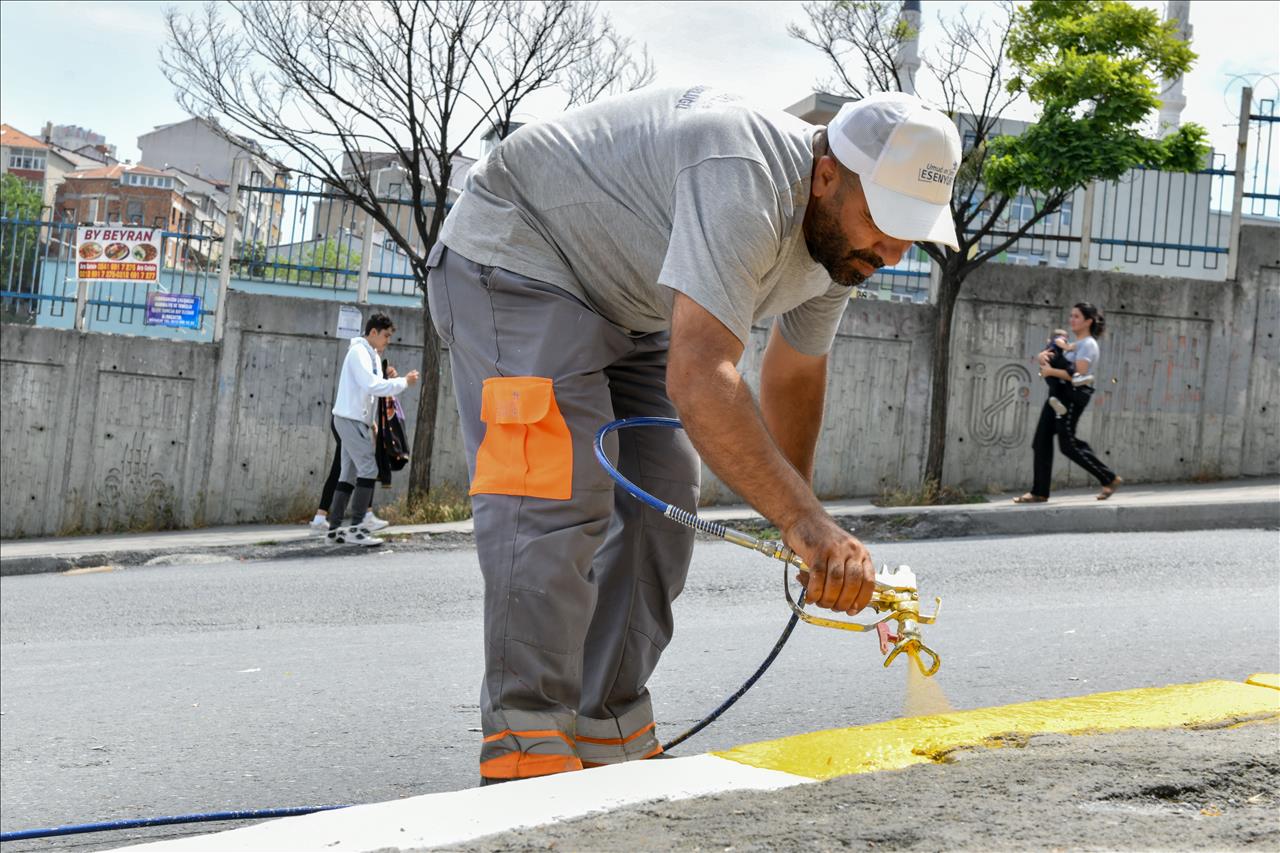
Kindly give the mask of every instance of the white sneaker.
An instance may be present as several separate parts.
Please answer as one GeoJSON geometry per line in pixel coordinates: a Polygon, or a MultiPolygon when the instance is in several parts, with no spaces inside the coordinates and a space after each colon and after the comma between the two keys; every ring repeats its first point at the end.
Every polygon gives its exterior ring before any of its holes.
{"type": "Polygon", "coordinates": [[[341,527],[334,530],[329,530],[325,535],[327,545],[338,545],[345,544],[346,540],[345,536],[347,528],[341,527]]]}
{"type": "Polygon", "coordinates": [[[1067,407],[1062,401],[1051,396],[1048,401],[1050,408],[1060,417],[1067,415],[1067,407]]]}
{"type": "Polygon", "coordinates": [[[322,534],[328,531],[328,517],[317,514],[308,525],[313,532],[322,534]]]}
{"type": "Polygon", "coordinates": [[[379,518],[371,510],[366,512],[361,522],[360,526],[371,532],[383,529],[391,525],[389,522],[379,518]]]}
{"type": "Polygon", "coordinates": [[[343,530],[342,538],[345,543],[368,547],[381,546],[385,540],[372,536],[369,530],[362,526],[351,526],[343,530]]]}

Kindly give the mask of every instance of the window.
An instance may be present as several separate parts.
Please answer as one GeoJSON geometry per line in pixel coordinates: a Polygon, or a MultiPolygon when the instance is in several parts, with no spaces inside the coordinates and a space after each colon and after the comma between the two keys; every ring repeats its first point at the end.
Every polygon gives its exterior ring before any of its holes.
{"type": "Polygon", "coordinates": [[[131,200],[126,203],[126,219],[129,224],[141,225],[143,214],[143,205],[141,201],[137,200],[131,200]]]}
{"type": "Polygon", "coordinates": [[[970,131],[965,133],[962,148],[963,151],[968,151],[975,147],[976,143],[976,136],[974,132],[970,131]]]}
{"type": "Polygon", "coordinates": [[[11,151],[8,166],[12,169],[17,169],[43,171],[45,167],[45,156],[30,150],[16,149],[11,151]]]}
{"type": "Polygon", "coordinates": [[[1072,223],[1073,209],[1073,201],[1065,201],[1060,208],[1060,222],[1063,227],[1069,229],[1072,223]]]}
{"type": "Polygon", "coordinates": [[[394,182],[389,185],[388,192],[388,197],[396,199],[401,198],[402,186],[401,182],[394,182]]]}

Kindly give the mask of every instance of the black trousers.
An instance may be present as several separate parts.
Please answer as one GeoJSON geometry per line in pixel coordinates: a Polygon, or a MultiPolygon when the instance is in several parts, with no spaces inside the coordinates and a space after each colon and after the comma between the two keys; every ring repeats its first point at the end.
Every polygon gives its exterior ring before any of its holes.
{"type": "Polygon", "coordinates": [[[1101,461],[1086,442],[1076,437],[1076,431],[1079,419],[1095,391],[1092,387],[1084,386],[1072,389],[1064,395],[1067,406],[1067,413],[1059,418],[1046,401],[1043,407],[1032,444],[1034,455],[1034,478],[1031,493],[1036,496],[1049,498],[1055,436],[1061,453],[1097,479],[1103,486],[1110,485],[1116,478],[1116,474],[1101,461]]]}
{"type": "Polygon", "coordinates": [[[335,451],[330,470],[322,491],[319,508],[327,512],[331,506],[335,490],[340,476],[342,443],[331,415],[331,430],[336,442],[335,451]]]}

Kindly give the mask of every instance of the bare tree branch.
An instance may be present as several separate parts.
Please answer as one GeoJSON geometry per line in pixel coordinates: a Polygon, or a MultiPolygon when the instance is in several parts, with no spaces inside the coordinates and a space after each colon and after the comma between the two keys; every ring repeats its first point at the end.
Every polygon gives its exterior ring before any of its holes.
{"type": "MultiPolygon", "coordinates": [[[[316,179],[374,221],[406,257],[420,287],[426,288],[428,254],[444,221],[455,160],[466,145],[491,129],[505,136],[517,111],[535,93],[559,88],[567,105],[581,104],[612,92],[637,88],[652,81],[655,71],[647,53],[619,34],[594,3],[560,0],[231,0],[187,14],[170,9],[165,16],[169,36],[161,54],[161,68],[175,88],[177,100],[190,114],[211,119],[234,141],[233,127],[286,154],[295,173],[316,179]],[[398,167],[409,190],[410,223],[378,182],[388,164],[398,167]]],[[[419,423],[431,424],[438,392],[438,343],[427,321],[419,423]]],[[[415,434],[410,491],[417,498],[430,487],[431,428],[415,434]]]]}

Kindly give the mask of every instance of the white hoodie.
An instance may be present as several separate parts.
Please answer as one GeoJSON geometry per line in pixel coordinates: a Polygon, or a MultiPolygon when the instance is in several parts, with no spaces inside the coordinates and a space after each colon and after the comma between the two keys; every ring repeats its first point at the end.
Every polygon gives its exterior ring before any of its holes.
{"type": "Polygon", "coordinates": [[[351,339],[350,346],[342,366],[335,402],[331,414],[371,425],[374,412],[373,401],[375,397],[398,396],[407,388],[407,379],[384,379],[381,372],[381,357],[364,336],[357,336],[351,339]]]}

